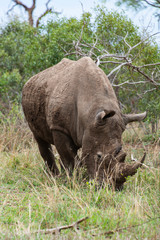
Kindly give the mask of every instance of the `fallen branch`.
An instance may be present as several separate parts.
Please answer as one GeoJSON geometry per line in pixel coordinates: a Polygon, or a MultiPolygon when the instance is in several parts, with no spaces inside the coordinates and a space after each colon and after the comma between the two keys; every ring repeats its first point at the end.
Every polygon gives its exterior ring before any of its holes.
{"type": "Polygon", "coordinates": [[[76,228],[78,224],[88,219],[88,217],[83,217],[85,218],[82,218],[75,222],[69,225],[66,225],[54,228],[49,229],[39,230],[33,233],[39,233],[50,234],[54,234],[58,233],[62,230],[68,229],[71,228],[76,228]]]}

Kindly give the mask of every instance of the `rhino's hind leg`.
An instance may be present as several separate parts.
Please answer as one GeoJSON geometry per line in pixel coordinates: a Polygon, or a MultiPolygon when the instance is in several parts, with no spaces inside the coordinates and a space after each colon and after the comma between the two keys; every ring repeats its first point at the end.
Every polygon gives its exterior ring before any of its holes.
{"type": "Polygon", "coordinates": [[[60,156],[61,160],[61,166],[63,170],[63,167],[66,171],[67,170],[70,174],[74,168],[75,162],[75,156],[76,158],[78,148],[74,145],[73,141],[65,134],[59,131],[54,131],[53,134],[54,144],[60,156]]]}
{"type": "Polygon", "coordinates": [[[36,141],[37,141],[40,153],[42,157],[47,164],[49,168],[54,175],[58,175],[59,173],[59,171],[55,162],[55,160],[53,152],[50,144],[47,142],[38,137],[35,136],[36,141]]]}

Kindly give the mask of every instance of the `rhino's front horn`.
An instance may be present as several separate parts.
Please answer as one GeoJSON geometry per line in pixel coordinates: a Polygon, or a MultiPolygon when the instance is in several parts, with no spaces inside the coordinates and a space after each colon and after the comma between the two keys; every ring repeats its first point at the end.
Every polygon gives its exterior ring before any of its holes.
{"type": "Polygon", "coordinates": [[[124,114],[123,116],[125,123],[126,124],[127,124],[134,121],[142,121],[144,119],[146,119],[144,118],[148,115],[147,114],[145,111],[144,113],[136,114],[124,114]]]}
{"type": "Polygon", "coordinates": [[[119,163],[119,166],[117,170],[116,171],[116,179],[119,181],[125,182],[126,178],[126,177],[131,176],[132,176],[136,173],[138,168],[141,167],[143,162],[144,162],[146,155],[146,154],[145,152],[140,162],[137,162],[133,164],[121,163],[119,163]]]}
{"type": "Polygon", "coordinates": [[[134,175],[139,167],[141,167],[144,161],[146,156],[146,152],[145,152],[141,160],[139,161],[141,162],[137,162],[132,165],[131,166],[130,174],[127,176],[131,176],[134,175]]]}

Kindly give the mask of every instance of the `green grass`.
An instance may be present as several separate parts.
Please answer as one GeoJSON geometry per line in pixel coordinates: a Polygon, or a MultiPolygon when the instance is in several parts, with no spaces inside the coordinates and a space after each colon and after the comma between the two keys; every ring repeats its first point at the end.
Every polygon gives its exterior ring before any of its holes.
{"type": "Polygon", "coordinates": [[[135,140],[136,136],[126,133],[124,136],[124,145],[129,155],[133,153],[138,160],[142,155],[145,147],[147,154],[147,158],[145,164],[149,167],[139,169],[136,175],[128,179],[124,186],[123,192],[115,192],[107,186],[103,188],[96,190],[94,182],[88,182],[83,177],[83,168],[77,175],[77,170],[75,170],[72,177],[67,176],[63,173],[60,177],[53,178],[47,171],[43,161],[40,156],[36,145],[29,130],[24,122],[22,117],[19,124],[15,121],[2,121],[0,132],[0,230],[0,239],[93,239],[104,239],[108,238],[113,239],[160,239],[160,192],[159,157],[160,147],[158,142],[155,144],[146,144],[140,140],[142,136],[135,140]],[[69,229],[61,231],[58,235],[44,234],[39,231],[41,229],[47,229],[70,224],[88,215],[88,219],[78,225],[77,229],[69,229]]]}

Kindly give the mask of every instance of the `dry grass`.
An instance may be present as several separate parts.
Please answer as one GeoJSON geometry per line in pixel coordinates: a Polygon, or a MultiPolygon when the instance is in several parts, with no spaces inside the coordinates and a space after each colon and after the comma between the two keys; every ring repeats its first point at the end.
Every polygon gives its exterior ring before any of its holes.
{"type": "Polygon", "coordinates": [[[122,192],[115,192],[107,186],[101,189],[95,190],[95,183],[86,181],[83,177],[83,170],[75,170],[72,177],[67,176],[63,173],[60,177],[54,178],[48,173],[40,156],[36,145],[21,113],[17,110],[7,118],[2,119],[2,123],[0,127],[0,176],[1,181],[0,194],[0,229],[1,235],[0,239],[104,239],[108,238],[115,239],[160,239],[160,233],[159,229],[160,219],[160,208],[159,204],[160,194],[159,163],[160,159],[160,146],[158,142],[154,143],[143,141],[143,131],[129,129],[124,135],[124,145],[128,153],[128,161],[131,153],[138,159],[142,156],[144,150],[147,151],[146,167],[140,169],[135,176],[128,179],[122,192]],[[38,230],[70,224],[85,216],[89,216],[89,219],[79,224],[79,228],[65,230],[57,235],[45,235],[38,230]]]}

